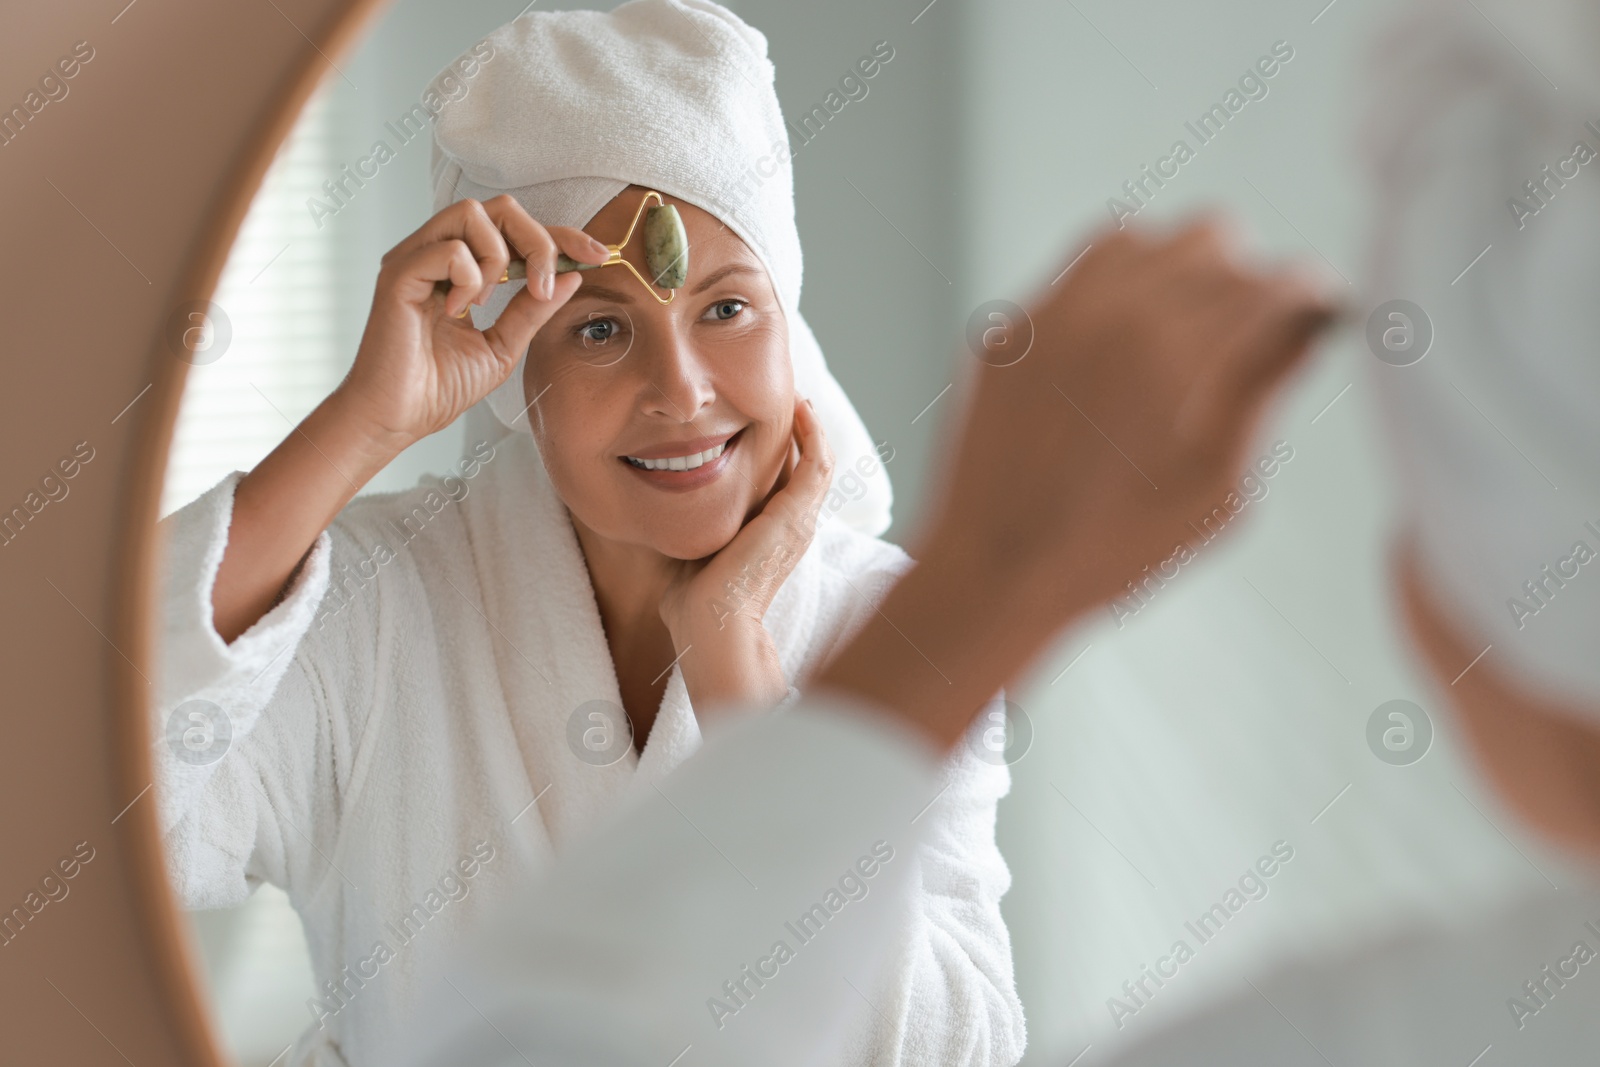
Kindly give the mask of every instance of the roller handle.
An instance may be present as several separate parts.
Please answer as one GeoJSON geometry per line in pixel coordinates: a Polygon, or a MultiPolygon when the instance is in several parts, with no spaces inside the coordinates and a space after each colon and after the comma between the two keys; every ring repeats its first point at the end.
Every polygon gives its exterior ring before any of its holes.
{"type": "MultiPolygon", "coordinates": [[[[558,252],[557,259],[556,273],[564,273],[576,270],[586,270],[606,265],[582,263],[574,260],[563,253],[558,252]]],[[[499,281],[501,283],[516,280],[521,280],[527,277],[526,260],[512,259],[499,281]]],[[[448,294],[454,286],[448,278],[435,282],[434,291],[442,296],[448,294]]],[[[611,258],[608,263],[620,258],[618,251],[613,250],[611,258]]]]}

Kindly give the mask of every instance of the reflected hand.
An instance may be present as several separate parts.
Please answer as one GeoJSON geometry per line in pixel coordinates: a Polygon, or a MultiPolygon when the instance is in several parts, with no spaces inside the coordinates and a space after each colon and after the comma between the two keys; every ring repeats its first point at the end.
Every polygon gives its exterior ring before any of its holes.
{"type": "Polygon", "coordinates": [[[537,331],[581,285],[579,273],[555,274],[557,250],[583,263],[603,263],[609,254],[603,245],[577,228],[541,225],[509,194],[484,202],[466,199],[444,208],[383,257],[369,319],[352,369],[336,394],[346,415],[371,428],[374,436],[401,448],[444,427],[508,377],[537,331]],[[527,259],[529,279],[490,328],[479,332],[462,313],[472,304],[486,304],[513,255],[527,259]],[[453,285],[447,295],[437,296],[434,283],[445,278],[453,285]]]}
{"type": "Polygon", "coordinates": [[[797,401],[794,414],[794,448],[786,465],[787,479],[769,496],[760,512],[743,526],[728,544],[708,559],[684,562],[662,599],[661,612],[680,656],[686,685],[697,709],[728,703],[773,704],[788,692],[772,641],[763,623],[766,610],[812,541],[823,500],[831,483],[834,459],[811,401],[797,401]]]}
{"type": "Polygon", "coordinates": [[[1014,366],[980,366],[960,442],[939,466],[949,472],[941,507],[917,558],[981,567],[985,578],[1014,587],[1060,626],[1067,613],[1110,599],[1193,534],[1188,524],[1222,502],[1241,472],[1246,448],[1266,402],[1335,312],[1317,281],[1299,269],[1257,267],[1238,253],[1222,224],[1204,219],[1166,235],[1129,229],[1101,233],[1065,280],[1045,290],[1027,310],[1036,334],[1031,352],[1014,366]]]}

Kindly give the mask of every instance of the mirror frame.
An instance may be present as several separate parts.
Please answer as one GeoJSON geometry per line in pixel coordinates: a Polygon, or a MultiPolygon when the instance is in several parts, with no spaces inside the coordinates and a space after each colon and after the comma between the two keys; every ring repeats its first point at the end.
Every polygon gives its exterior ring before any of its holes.
{"type": "Polygon", "coordinates": [[[150,712],[155,694],[159,498],[187,366],[167,348],[165,323],[185,302],[210,299],[263,176],[317,85],[350,53],[387,6],[386,0],[287,0],[227,8],[194,0],[118,1],[108,9],[81,4],[31,5],[0,40],[0,68],[33,79],[0,107],[26,109],[0,136],[0,247],[9,251],[0,267],[12,306],[5,388],[0,393],[0,521],[0,601],[9,609],[0,652],[6,680],[9,729],[0,745],[0,991],[7,1053],[19,1062],[214,1067],[227,1062],[203,990],[193,937],[167,880],[152,786],[150,712]],[[70,478],[56,465],[82,441],[93,451],[70,478]],[[55,64],[85,40],[93,53],[68,76],[55,64]],[[85,285],[93,285],[93,312],[84,314],[85,285]]]}

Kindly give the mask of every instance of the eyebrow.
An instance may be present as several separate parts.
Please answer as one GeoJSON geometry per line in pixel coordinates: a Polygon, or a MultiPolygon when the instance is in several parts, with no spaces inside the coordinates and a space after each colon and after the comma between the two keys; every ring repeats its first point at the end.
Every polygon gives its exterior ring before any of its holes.
{"type": "Polygon", "coordinates": [[[737,274],[746,274],[759,276],[762,272],[746,264],[736,262],[706,276],[690,291],[692,296],[700,293],[728,277],[737,274]]]}
{"type": "MultiPolygon", "coordinates": [[[[573,299],[580,297],[589,297],[621,303],[631,303],[639,291],[629,286],[625,291],[604,285],[586,278],[573,299]]],[[[690,295],[696,295],[729,277],[737,274],[760,275],[761,271],[747,264],[735,262],[702,278],[690,291],[690,295]]]]}

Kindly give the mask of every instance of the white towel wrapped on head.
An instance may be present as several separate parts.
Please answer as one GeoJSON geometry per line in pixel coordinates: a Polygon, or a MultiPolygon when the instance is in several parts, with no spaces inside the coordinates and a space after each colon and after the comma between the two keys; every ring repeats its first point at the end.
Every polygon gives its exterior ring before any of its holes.
{"type": "MultiPolygon", "coordinates": [[[[441,111],[434,123],[434,211],[460,199],[513,195],[540,224],[581,227],[629,184],[643,185],[706,210],[740,237],[765,266],[786,317],[796,390],[814,402],[844,478],[855,460],[874,450],[866,427],[826,365],[820,346],[799,310],[802,268],[787,137],[764,34],[711,0],[633,0],[610,11],[529,12],[488,36],[494,54],[475,79],[473,91],[441,111]]],[[[860,531],[878,536],[889,526],[892,496],[886,472],[838,510],[838,516],[860,531]]],[[[488,399],[498,418],[517,429],[528,429],[521,365],[488,399]]],[[[499,317],[520,283],[502,284],[486,306],[472,308],[474,324],[484,329],[499,317]]]]}

